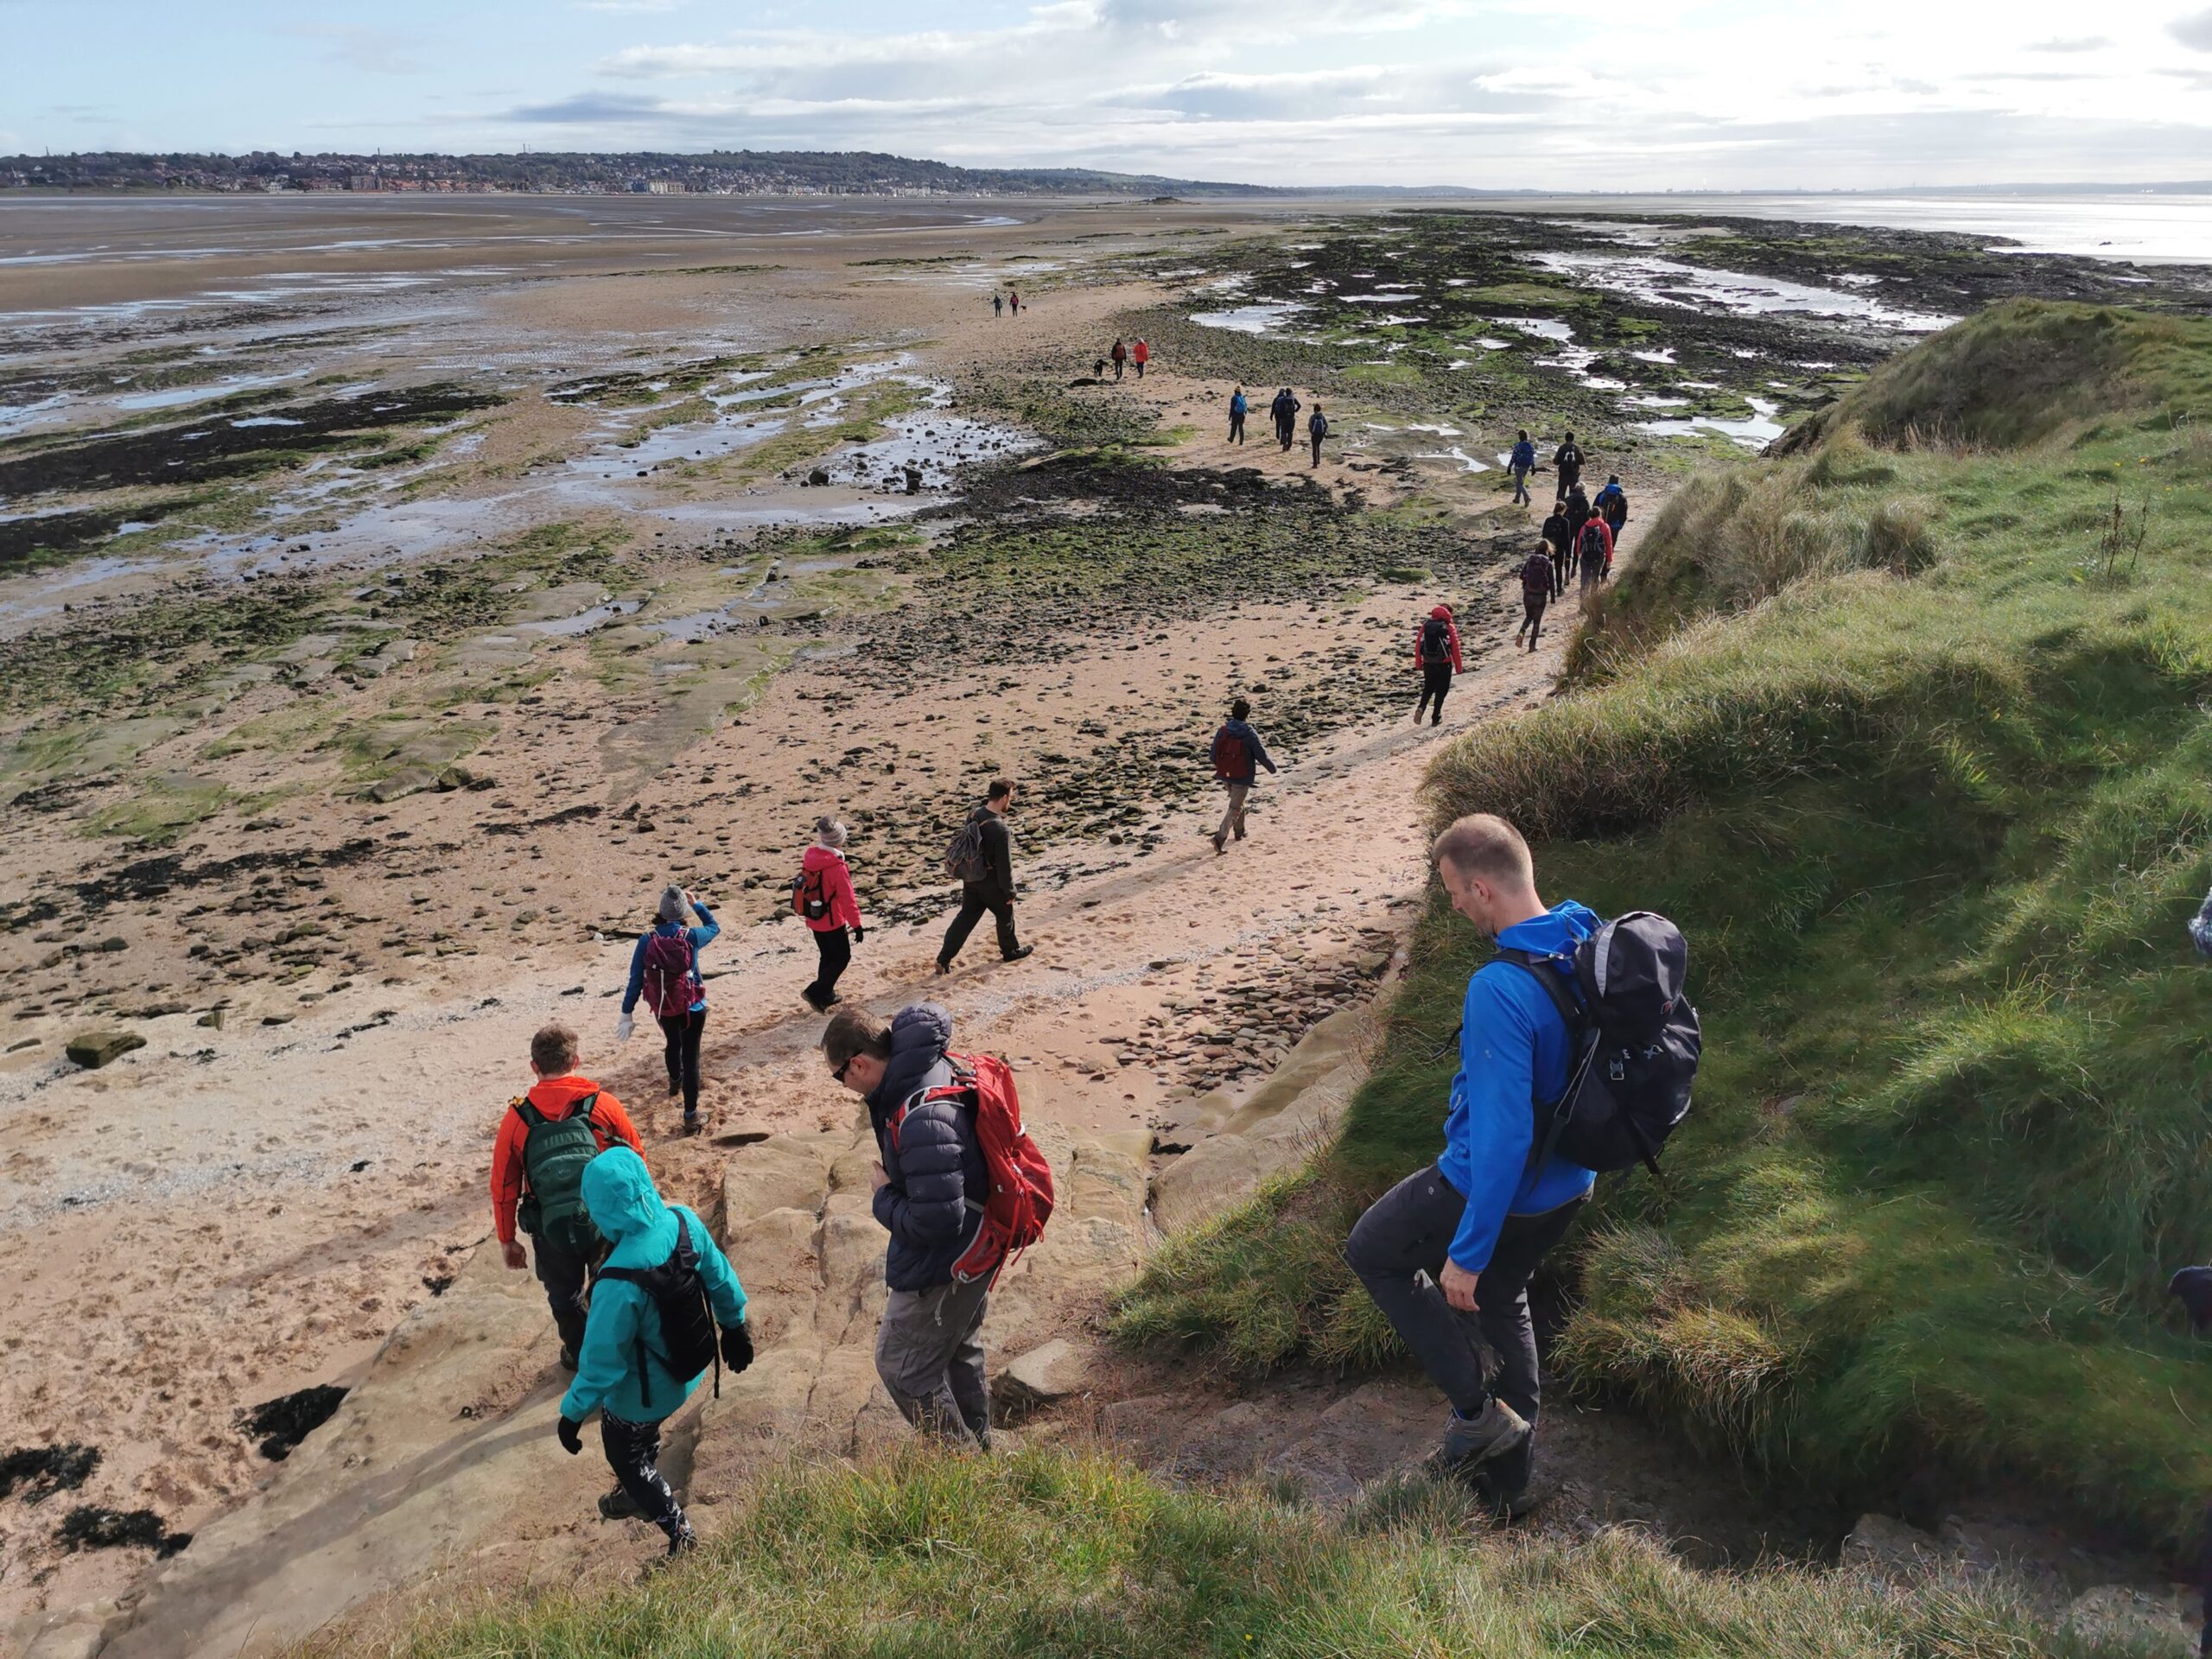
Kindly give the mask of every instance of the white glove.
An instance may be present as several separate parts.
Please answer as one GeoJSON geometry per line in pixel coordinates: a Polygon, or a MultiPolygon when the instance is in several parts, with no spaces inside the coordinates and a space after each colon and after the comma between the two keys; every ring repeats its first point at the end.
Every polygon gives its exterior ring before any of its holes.
{"type": "Polygon", "coordinates": [[[634,1032],[634,1020],[631,1014],[624,1014],[619,1018],[615,1030],[615,1039],[618,1044],[626,1043],[634,1032]]]}

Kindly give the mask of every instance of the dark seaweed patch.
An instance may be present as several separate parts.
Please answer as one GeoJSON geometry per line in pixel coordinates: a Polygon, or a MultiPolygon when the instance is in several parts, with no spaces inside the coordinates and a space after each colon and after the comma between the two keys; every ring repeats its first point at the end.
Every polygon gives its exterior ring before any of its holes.
{"type": "Polygon", "coordinates": [[[57,1532],[58,1540],[69,1548],[148,1548],[164,1559],[179,1553],[192,1542],[192,1535],[170,1533],[156,1512],[144,1509],[125,1512],[105,1506],[82,1505],[70,1510],[57,1532]]]}
{"type": "Polygon", "coordinates": [[[112,537],[125,523],[145,518],[148,513],[133,509],[51,513],[0,521],[0,566],[48,556],[77,552],[102,543],[112,537]]]}
{"type": "Polygon", "coordinates": [[[316,1385],[265,1402],[240,1414],[240,1427],[249,1434],[262,1437],[258,1449],[264,1458],[282,1462],[308,1434],[330,1418],[348,1391],[336,1385],[316,1385]]]}
{"type": "Polygon", "coordinates": [[[0,1499],[10,1496],[21,1486],[27,1503],[35,1504],[61,1491],[79,1489],[100,1463],[102,1453],[95,1447],[71,1443],[41,1447],[18,1447],[0,1457],[0,1499]]]}
{"type": "Polygon", "coordinates": [[[135,861],[98,880],[74,884],[73,890],[89,910],[101,910],[112,902],[143,899],[264,870],[300,871],[346,867],[364,861],[374,852],[377,843],[369,838],[351,839],[333,849],[246,853],[222,860],[188,865],[179,855],[162,855],[135,861]]]}

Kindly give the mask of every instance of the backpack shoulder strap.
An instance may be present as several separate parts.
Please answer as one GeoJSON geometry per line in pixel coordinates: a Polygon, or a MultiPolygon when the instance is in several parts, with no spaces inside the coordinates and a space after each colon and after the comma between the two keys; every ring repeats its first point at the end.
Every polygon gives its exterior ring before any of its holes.
{"type": "Polygon", "coordinates": [[[1513,947],[1501,947],[1493,960],[1503,962],[1525,971],[1542,988],[1568,1027],[1570,1038],[1587,1019],[1587,1013],[1576,990],[1570,989],[1563,976],[1548,966],[1551,958],[1513,947]]]}
{"type": "Polygon", "coordinates": [[[510,1108],[524,1122],[526,1132],[543,1126],[549,1122],[539,1109],[525,1096],[511,1100],[510,1108]]]}

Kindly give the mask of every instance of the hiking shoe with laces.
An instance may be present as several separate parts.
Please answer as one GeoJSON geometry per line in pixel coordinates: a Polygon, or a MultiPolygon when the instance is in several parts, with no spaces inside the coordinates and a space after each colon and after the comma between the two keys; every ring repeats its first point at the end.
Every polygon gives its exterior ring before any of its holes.
{"type": "Polygon", "coordinates": [[[597,1501],[598,1512],[607,1520],[618,1520],[639,1516],[643,1513],[626,1490],[619,1486],[601,1496],[597,1501]]]}
{"type": "Polygon", "coordinates": [[[578,1357],[575,1349],[564,1344],[560,1350],[558,1358],[559,1367],[572,1373],[578,1369],[578,1357]]]}
{"type": "Polygon", "coordinates": [[[1459,1473],[1487,1461],[1516,1452],[1527,1441],[1531,1432],[1528,1422],[1502,1401],[1491,1398],[1478,1415],[1468,1420],[1454,1411],[1448,1420],[1440,1446],[1429,1460],[1430,1468],[1440,1473],[1459,1473]]]}
{"type": "Polygon", "coordinates": [[[702,1132],[704,1126],[702,1116],[696,1112],[685,1113],[683,1120],[682,1133],[687,1136],[694,1136],[702,1132]]]}
{"type": "Polygon", "coordinates": [[[1001,960],[1007,963],[1017,962],[1026,958],[1033,953],[1035,948],[1033,944],[1018,946],[1014,951],[1002,954],[1001,960]]]}

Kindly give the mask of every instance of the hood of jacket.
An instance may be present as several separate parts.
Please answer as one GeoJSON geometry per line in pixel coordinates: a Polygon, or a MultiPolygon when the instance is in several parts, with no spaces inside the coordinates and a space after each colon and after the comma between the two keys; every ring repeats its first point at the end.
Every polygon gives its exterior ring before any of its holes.
{"type": "Polygon", "coordinates": [[[1580,943],[1595,932],[1603,923],[1596,913],[1577,901],[1567,900],[1556,905],[1544,914],[1507,927],[1497,937],[1498,945],[1544,956],[1570,955],[1580,943]]]}
{"type": "Polygon", "coordinates": [[[627,1147],[619,1145],[604,1151],[586,1165],[581,1181],[582,1194],[594,1224],[619,1248],[630,1243],[645,1247],[656,1262],[674,1247],[675,1217],[658,1193],[642,1160],[627,1147]]]}
{"type": "Polygon", "coordinates": [[[806,848],[803,860],[803,869],[810,873],[825,868],[834,864],[844,864],[845,855],[839,851],[816,844],[806,848]]]}
{"type": "Polygon", "coordinates": [[[566,1116],[578,1101],[601,1092],[600,1085],[592,1080],[574,1074],[538,1081],[527,1092],[526,1098],[549,1119],[558,1120],[566,1116]]]}
{"type": "Polygon", "coordinates": [[[1428,615],[1433,619],[1442,620],[1449,623],[1453,620],[1453,613],[1448,605],[1440,604],[1433,608],[1428,615]]]}
{"type": "Polygon", "coordinates": [[[880,1114],[888,1114],[930,1082],[931,1073],[943,1065],[952,1033],[951,1016],[941,1005],[925,1002],[902,1008],[891,1024],[891,1051],[883,1079],[868,1097],[869,1106],[880,1114]]]}

